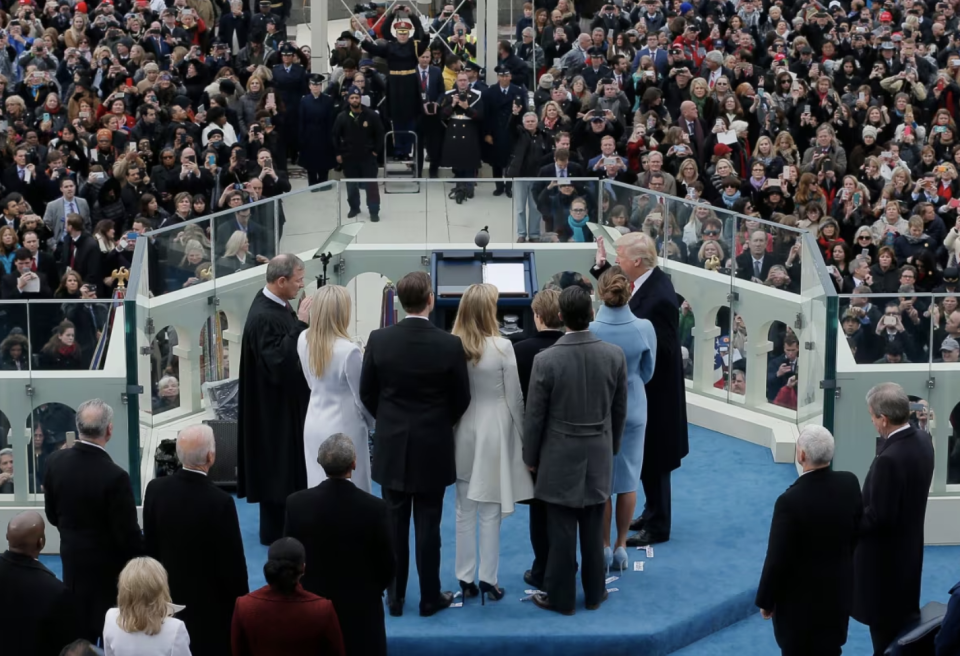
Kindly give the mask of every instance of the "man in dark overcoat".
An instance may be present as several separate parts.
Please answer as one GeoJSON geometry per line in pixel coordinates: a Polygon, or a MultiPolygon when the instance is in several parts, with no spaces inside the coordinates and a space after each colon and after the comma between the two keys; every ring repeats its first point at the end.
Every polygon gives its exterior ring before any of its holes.
{"type": "Polygon", "coordinates": [[[301,148],[299,163],[307,171],[308,185],[313,186],[327,181],[330,169],[334,168],[336,164],[335,153],[331,139],[331,133],[336,111],[334,99],[322,92],[323,75],[311,74],[308,81],[309,92],[300,99],[299,122],[299,136],[301,148]]]}
{"type": "Polygon", "coordinates": [[[284,43],[280,48],[281,63],[273,66],[273,86],[277,94],[277,100],[281,100],[286,109],[286,114],[281,131],[289,164],[295,164],[300,150],[299,140],[299,112],[300,100],[307,91],[307,72],[304,67],[297,62],[297,50],[291,43],[284,43]]]}
{"type": "Polygon", "coordinates": [[[579,530],[582,565],[581,577],[587,609],[597,609],[606,597],[602,532],[603,514],[612,489],[613,459],[619,449],[626,418],[627,392],[626,361],[622,349],[597,338],[588,329],[593,313],[590,294],[578,286],[571,286],[561,292],[559,302],[560,314],[567,331],[554,345],[535,356],[527,394],[523,435],[523,461],[536,474],[535,497],[547,505],[548,554],[542,592],[533,596],[534,605],[566,615],[573,615],[576,595],[577,537],[579,530]],[[592,391],[588,399],[583,399],[583,389],[592,391]]]}
{"type": "MultiPolygon", "coordinates": [[[[685,392],[679,331],[679,300],[670,279],[657,265],[656,245],[643,233],[630,233],[617,240],[617,264],[622,267],[635,287],[629,306],[636,317],[651,321],[657,334],[656,363],[653,378],[645,385],[649,407],[641,482],[646,500],[643,514],[631,524],[631,529],[639,532],[627,538],[627,546],[644,546],[669,540],[671,528],[671,472],[681,466],[681,459],[689,453],[685,392]]],[[[598,278],[608,267],[601,237],[598,241],[597,261],[591,272],[598,278]]]]}
{"type": "Polygon", "coordinates": [[[494,195],[499,196],[505,193],[512,198],[512,183],[502,181],[514,144],[514,136],[509,129],[514,105],[526,107],[528,103],[524,89],[511,83],[512,76],[509,68],[502,65],[496,67],[498,84],[490,87],[483,91],[485,160],[493,167],[493,177],[497,179],[494,195]]]}
{"type": "Polygon", "coordinates": [[[208,476],[216,456],[213,430],[207,425],[194,425],[181,430],[177,438],[177,454],[183,468],[174,475],[153,479],[146,488],[143,509],[143,528],[146,553],[160,562],[166,568],[172,598],[186,608],[176,616],[185,623],[190,637],[190,650],[196,656],[230,656],[231,621],[237,598],[249,593],[245,555],[235,503],[229,494],[215,486],[208,476]],[[216,555],[210,558],[197,557],[196,545],[215,545],[216,555]]]}
{"type": "MultiPolygon", "coordinates": [[[[481,136],[483,128],[483,106],[481,92],[470,88],[467,74],[462,71],[458,73],[455,88],[445,94],[440,112],[447,125],[444,137],[443,158],[443,166],[452,168],[455,179],[476,178],[481,164],[481,136]]],[[[451,195],[460,201],[464,198],[473,198],[475,182],[464,182],[457,184],[451,195]]]]}
{"type": "Polygon", "coordinates": [[[262,544],[269,545],[282,536],[285,502],[290,493],[306,488],[303,433],[310,392],[300,366],[297,345],[300,332],[306,329],[311,297],[307,297],[299,303],[299,317],[290,304],[304,287],[304,264],[293,254],[281,254],[272,259],[267,266],[266,285],[254,298],[243,331],[239,377],[238,466],[237,498],[247,498],[249,503],[259,503],[260,520],[259,535],[262,544]]]}

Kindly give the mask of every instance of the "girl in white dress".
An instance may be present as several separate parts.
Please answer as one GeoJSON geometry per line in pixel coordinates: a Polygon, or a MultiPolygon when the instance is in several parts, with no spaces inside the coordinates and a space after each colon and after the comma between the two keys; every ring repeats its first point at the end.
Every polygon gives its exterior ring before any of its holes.
{"type": "Polygon", "coordinates": [[[465,598],[484,594],[494,600],[502,599],[505,590],[498,587],[499,540],[501,518],[514,512],[516,502],[533,498],[532,477],[523,462],[521,436],[523,420],[523,402],[515,355],[511,342],[500,336],[496,315],[497,288],[489,284],[474,284],[463,294],[452,333],[460,337],[468,360],[471,402],[455,429],[456,491],[456,573],[465,598]],[[477,526],[479,518],[479,590],[474,581],[477,569],[477,526]]]}
{"type": "Polygon", "coordinates": [[[362,356],[360,348],[350,340],[348,330],[351,314],[351,301],[347,288],[337,285],[321,286],[315,293],[310,310],[310,327],[301,333],[298,340],[298,352],[303,372],[312,393],[304,427],[304,445],[308,487],[314,487],[325,480],[325,475],[317,460],[319,447],[324,440],[335,433],[347,434],[354,443],[357,456],[356,468],[351,480],[359,488],[369,493],[371,489],[368,433],[375,421],[361,402],[359,393],[362,356]]]}

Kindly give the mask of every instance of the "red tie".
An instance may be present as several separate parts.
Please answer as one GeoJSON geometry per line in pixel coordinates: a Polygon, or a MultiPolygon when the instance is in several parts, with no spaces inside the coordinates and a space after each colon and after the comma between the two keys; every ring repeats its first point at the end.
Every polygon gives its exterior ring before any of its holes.
{"type": "Polygon", "coordinates": [[[634,290],[635,291],[636,286],[636,282],[635,281],[631,281],[631,294],[634,290]]]}
{"type": "Polygon", "coordinates": [[[31,262],[31,271],[36,272],[37,270],[37,256],[34,256],[34,257],[31,262]]]}

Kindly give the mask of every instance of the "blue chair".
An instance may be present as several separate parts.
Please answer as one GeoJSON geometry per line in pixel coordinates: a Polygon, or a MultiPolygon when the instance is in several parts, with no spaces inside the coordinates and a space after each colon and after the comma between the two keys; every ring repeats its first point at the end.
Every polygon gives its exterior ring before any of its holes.
{"type": "Polygon", "coordinates": [[[920,617],[909,624],[898,637],[884,652],[885,656],[935,656],[935,639],[938,633],[947,610],[947,605],[939,602],[930,602],[920,610],[920,617]]]}

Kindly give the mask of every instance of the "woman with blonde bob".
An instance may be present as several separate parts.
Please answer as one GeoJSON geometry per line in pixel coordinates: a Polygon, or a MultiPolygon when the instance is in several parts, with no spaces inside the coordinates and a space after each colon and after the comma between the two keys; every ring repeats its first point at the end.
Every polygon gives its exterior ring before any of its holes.
{"type": "Polygon", "coordinates": [[[474,284],[469,287],[462,297],[452,333],[460,338],[468,361],[471,402],[455,429],[456,495],[456,572],[464,598],[482,595],[495,601],[503,598],[504,590],[498,586],[500,526],[502,517],[513,514],[516,502],[533,498],[533,485],[531,476],[522,460],[521,432],[523,423],[523,402],[515,354],[511,342],[500,335],[496,314],[497,288],[489,284],[474,284]],[[477,571],[477,526],[479,518],[479,589],[474,581],[477,571]]]}
{"type": "Polygon", "coordinates": [[[300,333],[297,347],[303,373],[311,390],[309,405],[304,427],[304,447],[307,469],[308,487],[315,487],[327,478],[318,461],[319,447],[328,436],[341,432],[350,437],[355,447],[357,462],[351,480],[360,490],[371,492],[368,434],[375,421],[360,400],[361,350],[350,338],[351,300],[348,290],[340,285],[327,285],[317,289],[313,296],[308,329],[300,333]]]}
{"type": "Polygon", "coordinates": [[[120,574],[118,586],[118,607],[107,611],[103,633],[105,656],[191,656],[189,635],[184,623],[172,615],[180,609],[171,603],[167,572],[159,562],[149,557],[139,557],[129,561],[120,574]]]}

